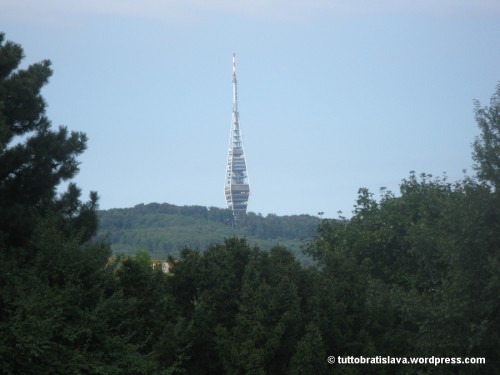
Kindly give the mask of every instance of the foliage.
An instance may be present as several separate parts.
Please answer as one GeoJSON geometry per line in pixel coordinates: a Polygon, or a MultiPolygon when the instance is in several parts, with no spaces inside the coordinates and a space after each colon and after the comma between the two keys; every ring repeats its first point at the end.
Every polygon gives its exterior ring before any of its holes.
{"type": "Polygon", "coordinates": [[[499,83],[494,94],[491,99],[489,107],[481,107],[479,101],[476,100],[474,109],[476,121],[481,131],[480,136],[476,138],[473,144],[473,158],[476,163],[475,167],[480,180],[489,182],[498,191],[500,187],[500,83],[499,83]]]}
{"type": "MultiPolygon", "coordinates": [[[[483,137],[474,144],[479,179],[467,178],[457,182],[412,172],[401,184],[399,196],[384,190],[378,200],[367,189],[360,189],[352,219],[322,220],[306,250],[318,263],[305,268],[289,250],[277,245],[264,252],[247,239],[230,236],[200,250],[184,247],[177,257],[169,256],[170,274],[153,268],[147,250],[112,260],[110,245],[95,239],[97,194],[86,203],[80,202],[78,188],[70,183],[67,192],[57,196],[56,186],[71,179],[78,170],[77,156],[85,149],[85,135],[51,130],[39,91],[50,74],[48,61],[17,71],[23,50],[16,44],[4,41],[0,36],[0,316],[0,373],[5,374],[304,374],[333,372],[340,374],[496,374],[500,365],[500,209],[494,151],[490,125],[497,123],[490,109],[475,109],[483,137]],[[327,355],[343,356],[444,357],[485,357],[485,365],[327,365],[327,355]]],[[[152,204],[129,210],[107,212],[114,226],[151,226],[156,220],[196,218],[202,223],[224,224],[228,214],[225,210],[152,204]]],[[[311,217],[263,218],[251,213],[241,220],[241,227],[263,239],[289,238],[295,228],[306,228],[311,217]]]]}
{"type": "Polygon", "coordinates": [[[80,190],[70,182],[66,193],[56,198],[56,188],[61,182],[70,180],[78,171],[78,164],[76,157],[86,149],[86,134],[75,132],[69,133],[66,127],[61,127],[56,131],[50,129],[51,124],[45,115],[45,102],[40,93],[41,88],[45,85],[52,73],[49,60],[34,64],[25,69],[17,69],[23,56],[22,48],[13,42],[4,42],[4,35],[0,34],[0,208],[0,248],[9,248],[13,246],[23,246],[34,229],[37,215],[44,215],[49,211],[58,213],[61,217],[61,224],[69,231],[83,231],[82,241],[89,240],[98,225],[94,210],[97,203],[97,194],[92,192],[90,202],[84,203],[79,201],[80,190]]]}
{"type": "Polygon", "coordinates": [[[498,267],[500,263],[500,207],[497,196],[488,186],[467,177],[462,181],[452,184],[442,179],[423,174],[419,178],[413,173],[401,185],[399,198],[388,192],[383,192],[380,201],[376,201],[368,191],[361,189],[353,218],[345,223],[324,221],[319,230],[319,236],[310,243],[308,251],[320,262],[323,274],[336,282],[330,287],[336,291],[345,284],[352,297],[343,301],[343,317],[351,317],[340,326],[349,328],[350,336],[340,333],[341,346],[348,348],[348,353],[386,353],[403,356],[426,356],[430,354],[441,357],[486,357],[490,362],[489,366],[442,369],[442,373],[496,373],[496,360],[500,358],[499,323],[500,309],[498,267]],[[367,342],[361,339],[363,331],[369,335],[367,342]],[[356,350],[355,342],[360,344],[356,350]]]}
{"type": "Polygon", "coordinates": [[[267,250],[278,244],[291,249],[302,262],[307,263],[307,258],[301,253],[303,241],[314,236],[314,231],[320,220],[316,217],[308,215],[279,216],[270,214],[265,217],[254,213],[249,213],[240,217],[236,227],[232,226],[232,214],[230,210],[212,207],[192,206],[177,206],[169,204],[150,203],[146,205],[141,204],[131,208],[99,211],[100,225],[99,234],[107,235],[115,253],[134,254],[135,250],[139,248],[147,249],[152,256],[158,259],[164,259],[169,255],[177,256],[184,247],[188,247],[202,250],[233,236],[245,237],[250,244],[255,245],[267,250]]]}

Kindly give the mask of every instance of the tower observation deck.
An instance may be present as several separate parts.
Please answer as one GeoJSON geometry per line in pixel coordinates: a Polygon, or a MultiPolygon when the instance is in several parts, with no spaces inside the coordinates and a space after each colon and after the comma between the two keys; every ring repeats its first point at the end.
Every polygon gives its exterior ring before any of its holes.
{"type": "Polygon", "coordinates": [[[226,171],[225,192],[225,196],[228,208],[232,210],[235,218],[240,213],[246,213],[248,200],[250,192],[246,165],[243,148],[242,139],[239,123],[239,118],[237,102],[237,86],[236,73],[235,54],[233,54],[233,76],[232,80],[233,94],[233,106],[231,128],[228,155],[226,171]]]}

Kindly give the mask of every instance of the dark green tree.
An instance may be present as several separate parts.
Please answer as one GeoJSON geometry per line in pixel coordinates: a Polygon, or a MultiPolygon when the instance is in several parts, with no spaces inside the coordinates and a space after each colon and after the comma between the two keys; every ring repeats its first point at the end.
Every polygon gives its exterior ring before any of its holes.
{"type": "Polygon", "coordinates": [[[474,101],[474,109],[476,122],[480,129],[481,133],[475,140],[473,144],[473,158],[475,162],[475,169],[480,180],[489,182],[498,192],[500,185],[500,84],[498,84],[495,92],[490,101],[490,107],[481,107],[479,101],[474,101]]]}
{"type": "Polygon", "coordinates": [[[92,192],[90,202],[80,202],[80,190],[70,181],[78,171],[77,156],[85,150],[87,138],[83,133],[70,132],[64,127],[52,131],[50,122],[45,115],[45,102],[40,92],[52,73],[49,60],[33,64],[24,69],[17,69],[24,55],[20,45],[4,40],[4,34],[0,34],[0,332],[0,367],[4,373],[120,373],[127,367],[138,373],[141,362],[126,337],[109,334],[115,310],[107,308],[116,300],[110,290],[113,278],[106,268],[110,250],[106,244],[89,242],[97,230],[97,194],[92,192]],[[69,182],[67,191],[58,196],[57,188],[64,181],[69,182]]]}
{"type": "MultiPolygon", "coordinates": [[[[7,251],[22,247],[30,237],[38,216],[43,216],[50,212],[57,212],[61,219],[59,225],[69,232],[81,232],[80,240],[84,242],[93,236],[97,228],[95,209],[97,204],[97,193],[92,193],[89,203],[83,203],[79,200],[80,192],[76,185],[70,183],[66,193],[57,196],[56,188],[63,182],[72,179],[78,171],[77,156],[86,149],[87,136],[80,132],[69,132],[66,127],[61,126],[58,130],[52,130],[50,121],[45,114],[46,103],[40,93],[52,73],[49,60],[33,64],[24,69],[17,69],[23,57],[23,49],[17,44],[4,40],[4,34],[0,32],[0,219],[0,250],[7,251]]],[[[15,254],[19,259],[22,254],[15,254]]]]}
{"type": "Polygon", "coordinates": [[[290,367],[290,375],[302,375],[315,374],[320,375],[327,374],[330,372],[326,361],[327,355],[321,334],[315,323],[309,323],[306,327],[304,335],[302,339],[296,344],[296,351],[291,360],[290,367]]]}
{"type": "MultiPolygon", "coordinates": [[[[427,356],[429,352],[437,356],[487,357],[487,366],[442,367],[439,371],[444,374],[495,373],[500,352],[499,327],[499,290],[498,265],[500,261],[500,218],[496,195],[489,184],[480,183],[470,178],[451,184],[445,179],[423,174],[418,177],[412,174],[400,184],[400,197],[385,191],[378,202],[366,189],[361,189],[353,217],[348,221],[323,221],[317,238],[311,242],[311,253],[318,259],[325,292],[321,300],[321,311],[327,311],[327,319],[319,319],[321,331],[331,333],[325,340],[329,352],[350,355],[389,354],[400,356],[427,356]]],[[[380,372],[397,373],[404,369],[380,367],[380,372]]],[[[371,367],[362,370],[366,373],[375,369],[371,367]]],[[[343,367],[339,371],[349,370],[343,367]]]]}
{"type": "Polygon", "coordinates": [[[219,337],[220,356],[224,365],[225,372],[232,373],[265,374],[265,373],[282,374],[288,373],[290,361],[300,334],[301,322],[299,289],[298,284],[301,271],[300,266],[291,253],[280,247],[275,247],[269,253],[254,251],[248,263],[243,276],[240,298],[239,310],[235,317],[235,323],[232,328],[218,331],[219,337]]]}
{"type": "Polygon", "coordinates": [[[119,374],[125,372],[138,374],[147,372],[149,363],[141,355],[139,345],[131,340],[129,332],[120,332],[125,312],[133,311],[116,286],[112,269],[105,267],[110,252],[108,245],[88,243],[81,245],[78,238],[69,237],[57,226],[58,216],[50,216],[39,221],[36,226],[27,248],[36,255],[32,264],[19,266],[0,255],[2,274],[6,278],[1,290],[2,302],[0,325],[0,367],[5,374],[51,373],[56,374],[79,373],[98,373],[119,374]]]}

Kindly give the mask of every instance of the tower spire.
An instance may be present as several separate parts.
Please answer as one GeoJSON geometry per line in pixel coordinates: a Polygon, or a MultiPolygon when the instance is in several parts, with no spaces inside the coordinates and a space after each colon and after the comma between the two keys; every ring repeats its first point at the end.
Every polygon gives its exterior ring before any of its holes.
{"type": "Polygon", "coordinates": [[[237,104],[237,90],[236,67],[236,60],[234,52],[233,55],[233,75],[232,79],[233,93],[233,107],[228,157],[226,169],[225,196],[228,208],[232,210],[235,219],[239,213],[246,213],[249,194],[250,193],[248,177],[246,167],[241,134],[239,126],[239,116],[237,104]]]}
{"type": "Polygon", "coordinates": [[[232,82],[233,84],[233,113],[237,113],[237,89],[236,70],[236,62],[235,53],[233,53],[233,61],[232,59],[233,67],[233,78],[232,82]]]}

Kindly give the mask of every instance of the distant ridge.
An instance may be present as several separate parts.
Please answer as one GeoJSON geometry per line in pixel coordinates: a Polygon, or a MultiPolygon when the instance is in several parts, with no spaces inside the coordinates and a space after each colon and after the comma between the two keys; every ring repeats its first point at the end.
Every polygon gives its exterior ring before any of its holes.
{"type": "Polygon", "coordinates": [[[146,249],[153,258],[163,259],[170,255],[175,256],[185,247],[202,251],[213,245],[219,244],[226,238],[237,236],[246,238],[251,246],[256,245],[263,249],[269,249],[278,244],[285,247],[294,252],[299,259],[306,260],[301,250],[305,240],[312,238],[320,221],[318,217],[307,215],[278,216],[273,214],[264,216],[250,212],[241,217],[236,228],[232,226],[232,210],[214,207],[194,206],[178,206],[166,203],[139,204],[130,208],[118,208],[98,211],[100,221],[99,234],[107,236],[115,254],[133,255],[139,249],[146,249]]]}

